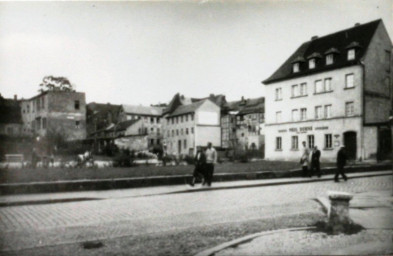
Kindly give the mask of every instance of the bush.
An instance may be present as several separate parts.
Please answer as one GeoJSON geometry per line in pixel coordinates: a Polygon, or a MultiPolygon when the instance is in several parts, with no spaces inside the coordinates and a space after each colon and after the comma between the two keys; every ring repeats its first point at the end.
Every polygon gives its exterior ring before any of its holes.
{"type": "Polygon", "coordinates": [[[186,155],[183,159],[187,164],[192,165],[196,162],[195,161],[194,157],[190,156],[191,155],[186,155]]]}
{"type": "Polygon", "coordinates": [[[113,162],[113,166],[116,167],[129,167],[133,166],[134,160],[134,159],[131,155],[129,151],[130,150],[125,150],[120,152],[114,157],[113,162]]]}

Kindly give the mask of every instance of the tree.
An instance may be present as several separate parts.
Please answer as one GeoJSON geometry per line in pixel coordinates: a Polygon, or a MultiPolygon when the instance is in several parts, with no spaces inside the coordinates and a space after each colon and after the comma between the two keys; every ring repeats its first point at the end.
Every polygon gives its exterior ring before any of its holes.
{"type": "Polygon", "coordinates": [[[42,82],[40,85],[41,89],[40,87],[39,92],[50,91],[65,91],[70,92],[75,91],[73,88],[72,84],[70,82],[66,77],[61,77],[48,76],[44,77],[42,82]]]}

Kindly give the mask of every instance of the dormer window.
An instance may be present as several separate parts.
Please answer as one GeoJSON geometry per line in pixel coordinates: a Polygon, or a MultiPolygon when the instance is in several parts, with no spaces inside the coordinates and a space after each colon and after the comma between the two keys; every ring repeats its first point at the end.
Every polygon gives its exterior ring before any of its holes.
{"type": "Polygon", "coordinates": [[[326,57],[326,65],[329,65],[333,64],[333,57],[334,59],[333,54],[328,54],[326,57]]]}
{"type": "Polygon", "coordinates": [[[313,58],[308,61],[309,67],[309,69],[314,69],[315,68],[315,64],[316,60],[317,59],[313,58]]]}
{"type": "Polygon", "coordinates": [[[317,60],[318,59],[323,57],[317,52],[315,52],[313,53],[307,57],[308,61],[308,65],[309,69],[314,69],[316,68],[317,60]]]}
{"type": "Polygon", "coordinates": [[[292,62],[292,71],[293,73],[297,73],[300,72],[300,63],[305,62],[305,59],[301,56],[299,56],[295,58],[292,62]]]}
{"type": "Polygon", "coordinates": [[[349,49],[347,53],[347,60],[354,60],[355,58],[355,49],[349,49]]]}
{"type": "Polygon", "coordinates": [[[325,56],[325,61],[326,65],[331,65],[333,64],[335,59],[335,55],[337,55],[341,53],[335,48],[333,47],[324,52],[325,56]]]}
{"type": "Polygon", "coordinates": [[[355,41],[352,42],[346,47],[347,51],[347,60],[354,60],[356,56],[356,50],[361,47],[359,43],[355,41]]]}
{"type": "Polygon", "coordinates": [[[295,63],[293,65],[293,73],[298,73],[300,70],[299,66],[299,62],[295,63]]]}

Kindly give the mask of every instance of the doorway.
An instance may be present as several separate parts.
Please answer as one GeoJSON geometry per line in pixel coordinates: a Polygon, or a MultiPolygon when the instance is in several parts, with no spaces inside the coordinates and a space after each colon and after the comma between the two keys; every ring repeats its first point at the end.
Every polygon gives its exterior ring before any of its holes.
{"type": "Polygon", "coordinates": [[[348,160],[356,160],[357,152],[357,136],[356,132],[352,131],[350,131],[344,133],[344,141],[345,149],[347,156],[348,160]]]}

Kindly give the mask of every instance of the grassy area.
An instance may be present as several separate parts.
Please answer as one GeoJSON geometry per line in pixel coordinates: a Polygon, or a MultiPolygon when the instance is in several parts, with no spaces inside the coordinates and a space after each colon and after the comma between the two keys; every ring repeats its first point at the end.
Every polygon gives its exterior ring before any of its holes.
{"type": "MultiPolygon", "coordinates": [[[[177,175],[183,175],[192,174],[194,166],[191,165],[187,166],[168,166],[164,167],[160,166],[139,166],[127,168],[115,168],[111,167],[94,169],[92,168],[41,168],[31,169],[27,168],[23,169],[14,169],[0,170],[0,183],[9,183],[28,182],[70,180],[93,179],[109,179],[120,178],[143,177],[177,175]]],[[[234,173],[249,172],[272,171],[283,171],[300,168],[299,163],[295,162],[271,161],[257,161],[259,162],[239,163],[227,163],[217,164],[215,168],[215,173],[234,173]]],[[[333,164],[322,164],[322,167],[327,166],[333,166],[333,164]]]]}

